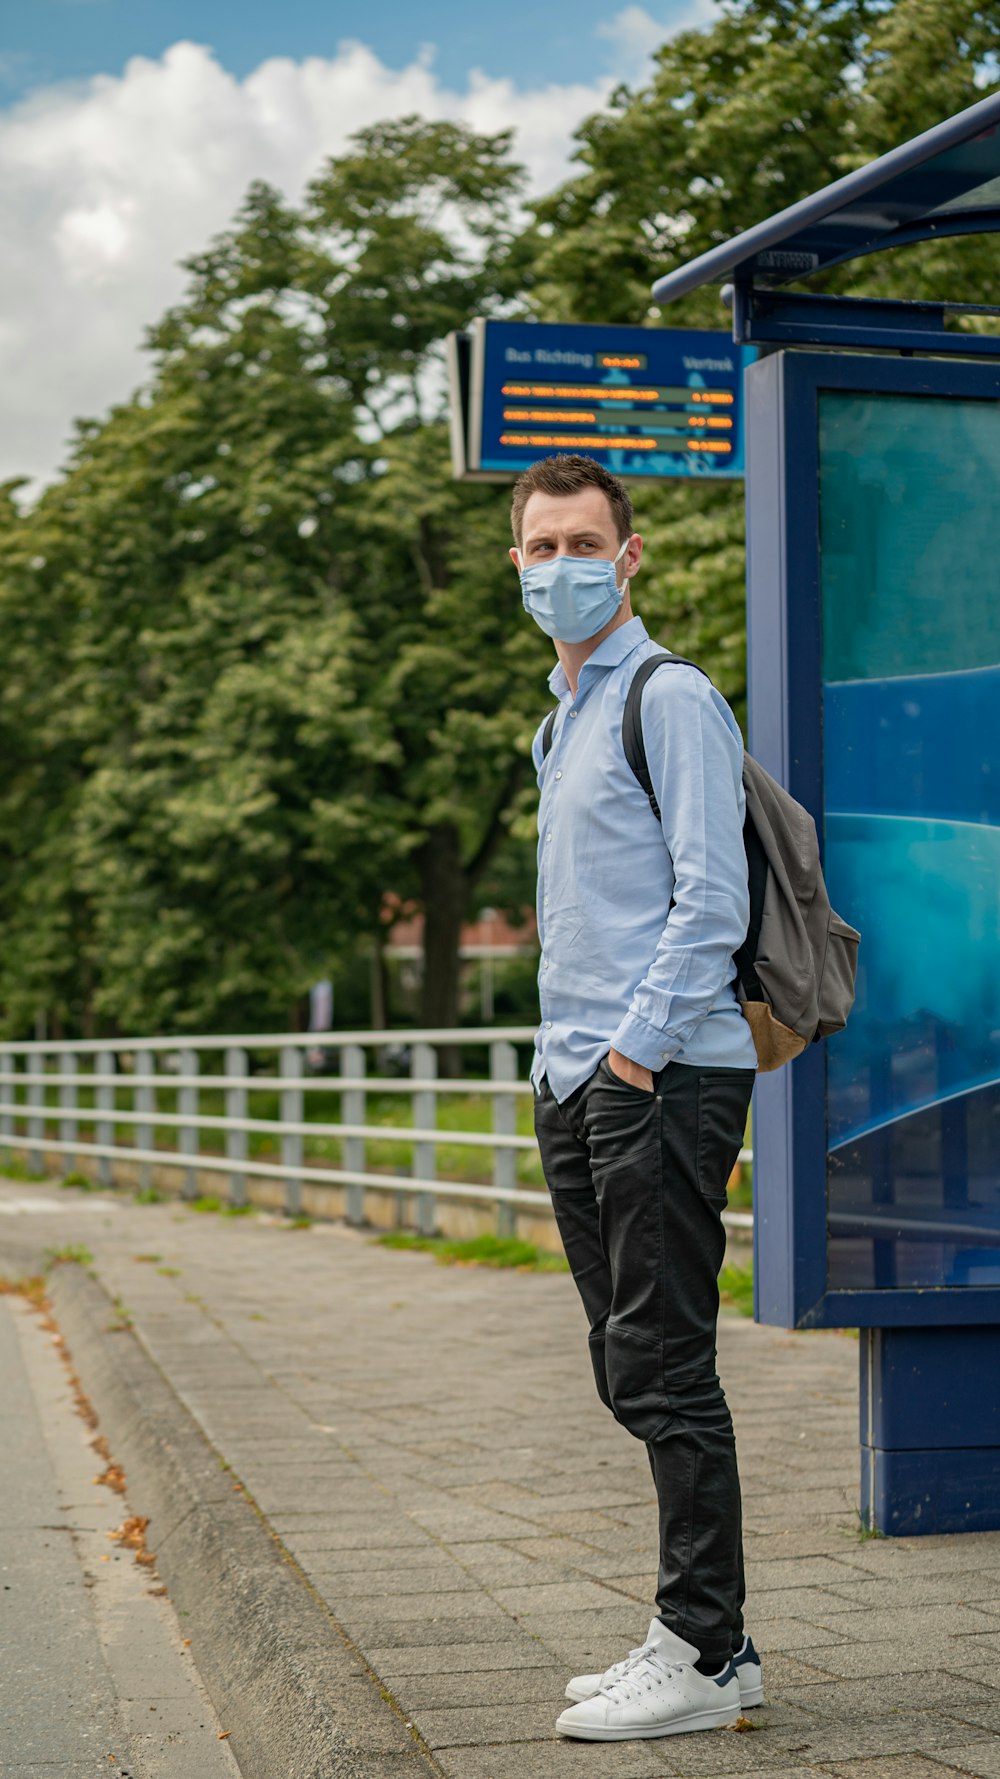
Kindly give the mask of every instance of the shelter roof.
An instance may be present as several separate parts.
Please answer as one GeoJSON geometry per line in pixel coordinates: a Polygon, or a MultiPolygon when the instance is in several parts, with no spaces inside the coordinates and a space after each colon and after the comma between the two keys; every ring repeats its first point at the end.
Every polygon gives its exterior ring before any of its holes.
{"type": "Polygon", "coordinates": [[[775,287],[807,277],[861,255],[928,238],[1000,230],[1000,95],[999,91],[657,280],[653,297],[663,304],[707,283],[727,279],[760,287],[775,287]]]}

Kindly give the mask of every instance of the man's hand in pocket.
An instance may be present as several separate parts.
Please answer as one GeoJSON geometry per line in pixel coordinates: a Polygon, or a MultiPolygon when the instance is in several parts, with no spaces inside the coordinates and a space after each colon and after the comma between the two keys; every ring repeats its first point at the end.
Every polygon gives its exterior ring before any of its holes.
{"type": "Polygon", "coordinates": [[[612,1048],[609,1053],[608,1062],[611,1072],[627,1083],[651,1094],[653,1090],[653,1079],[651,1071],[626,1057],[612,1048]]]}

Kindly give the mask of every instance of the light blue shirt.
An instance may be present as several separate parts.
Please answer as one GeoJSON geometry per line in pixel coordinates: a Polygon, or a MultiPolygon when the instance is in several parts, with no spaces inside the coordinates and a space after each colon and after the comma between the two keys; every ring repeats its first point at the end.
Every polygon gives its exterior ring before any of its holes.
{"type": "Polygon", "coordinates": [[[752,1035],[735,999],[733,955],[745,938],[750,914],[744,839],[743,743],[732,711],[705,677],[690,667],[665,668],[648,680],[642,695],[642,726],[650,776],[663,818],[660,825],[624,756],[621,730],[626,694],[640,662],[661,650],[636,617],[609,634],[583,665],[575,699],[560,664],[548,681],[559,702],[550,753],[542,759],[542,723],[532,745],[540,790],[537,916],[542,949],[539,972],[541,1018],[532,1077],[537,1087],[544,1073],[558,1102],[584,1082],[612,1047],[655,1073],[672,1059],[686,1064],[754,1068],[756,1056],[752,1035]]]}

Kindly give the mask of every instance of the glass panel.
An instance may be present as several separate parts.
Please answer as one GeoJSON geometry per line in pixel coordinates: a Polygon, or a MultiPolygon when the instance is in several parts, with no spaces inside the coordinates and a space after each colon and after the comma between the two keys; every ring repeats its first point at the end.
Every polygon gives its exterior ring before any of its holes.
{"type": "Polygon", "coordinates": [[[1000,565],[995,518],[1000,482],[1000,405],[995,402],[831,393],[820,396],[820,450],[826,875],[834,907],[862,931],[857,1002],[847,1030],[828,1042],[828,1283],[834,1289],[1000,1283],[1000,565]]]}
{"type": "Polygon", "coordinates": [[[930,210],[928,214],[934,216],[980,209],[993,209],[1000,208],[1000,178],[994,178],[930,210]]]}

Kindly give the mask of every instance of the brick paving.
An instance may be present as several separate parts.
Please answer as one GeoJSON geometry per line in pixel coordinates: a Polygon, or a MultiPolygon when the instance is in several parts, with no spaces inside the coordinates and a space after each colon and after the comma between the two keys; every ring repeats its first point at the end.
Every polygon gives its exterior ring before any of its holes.
{"type": "MultiPolygon", "coordinates": [[[[863,1538],[857,1521],[857,1343],[844,1334],[788,1334],[727,1314],[720,1327],[720,1368],[734,1410],[744,1483],[749,1627],[764,1658],[768,1705],[752,1714],[753,1729],[608,1745],[565,1742],[553,1730],[569,1674],[605,1665],[645,1636],[656,1567],[654,1499],[644,1450],[615,1425],[594,1395],[581,1311],[569,1276],[441,1267],[430,1256],[385,1250],[361,1233],[332,1225],[296,1230],[262,1217],[233,1219],[48,1189],[59,1209],[0,1217],[0,1265],[10,1273],[43,1249],[84,1241],[103,1284],[129,1311],[139,1338],[383,1686],[398,1702],[447,1779],[713,1779],[732,1774],[834,1775],[841,1779],[941,1779],[951,1772],[1000,1779],[1000,1534],[894,1540],[863,1538]]],[[[30,1200],[32,1188],[0,1184],[0,1205],[30,1200]]]]}

